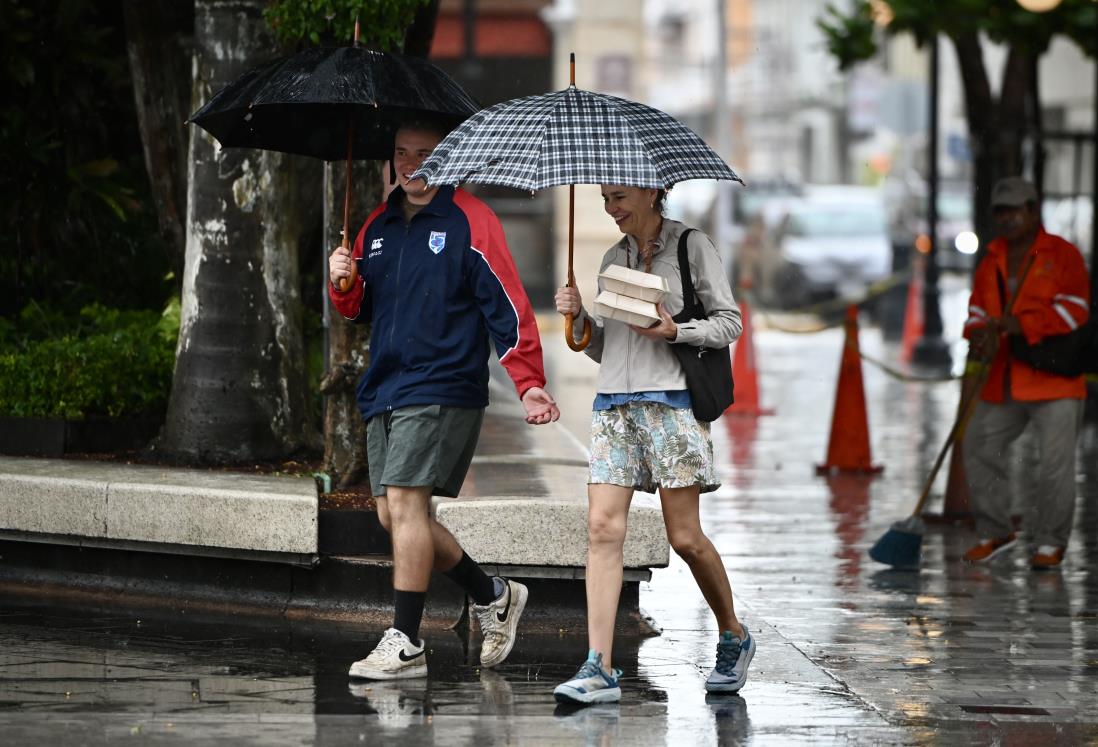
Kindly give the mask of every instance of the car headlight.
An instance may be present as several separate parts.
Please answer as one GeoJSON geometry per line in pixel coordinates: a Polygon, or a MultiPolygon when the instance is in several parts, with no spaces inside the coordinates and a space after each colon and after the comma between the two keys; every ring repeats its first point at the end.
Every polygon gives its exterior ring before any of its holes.
{"type": "Polygon", "coordinates": [[[970,255],[975,254],[979,247],[979,240],[976,234],[971,231],[964,231],[956,236],[954,243],[956,250],[963,254],[970,255]]]}

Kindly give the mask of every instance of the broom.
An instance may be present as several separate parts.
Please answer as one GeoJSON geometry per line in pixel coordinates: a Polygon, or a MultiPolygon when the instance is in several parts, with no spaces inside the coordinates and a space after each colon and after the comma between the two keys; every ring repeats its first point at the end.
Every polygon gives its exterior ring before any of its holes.
{"type": "MultiPolygon", "coordinates": [[[[922,542],[925,526],[921,513],[929,497],[932,486],[945,457],[958,435],[963,432],[974,411],[980,394],[990,372],[990,363],[983,365],[972,386],[968,397],[964,399],[949,433],[933,465],[914,510],[909,517],[894,524],[869,550],[870,557],[880,563],[901,569],[917,568],[920,564],[922,542]]],[[[1009,316],[1035,258],[1031,253],[1022,269],[1017,289],[1006,305],[1004,316],[1009,316]]]]}

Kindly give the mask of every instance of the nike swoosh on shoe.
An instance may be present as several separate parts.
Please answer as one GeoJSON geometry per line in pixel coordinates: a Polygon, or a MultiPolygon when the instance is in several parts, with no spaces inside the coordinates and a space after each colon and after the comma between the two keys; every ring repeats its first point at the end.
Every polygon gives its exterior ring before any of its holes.
{"type": "Polygon", "coordinates": [[[507,621],[508,617],[511,599],[511,588],[509,583],[506,583],[506,589],[507,599],[503,609],[503,611],[496,613],[497,620],[501,623],[505,623],[507,621]]]}

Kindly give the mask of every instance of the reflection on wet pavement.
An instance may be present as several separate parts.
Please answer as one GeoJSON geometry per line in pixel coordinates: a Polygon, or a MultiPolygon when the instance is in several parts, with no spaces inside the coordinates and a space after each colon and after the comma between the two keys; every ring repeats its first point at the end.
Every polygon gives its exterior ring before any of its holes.
{"type": "MultiPolygon", "coordinates": [[[[762,332],[756,338],[766,400],[778,414],[757,419],[726,419],[712,428],[724,487],[703,500],[703,521],[731,575],[738,611],[759,641],[743,696],[707,696],[702,685],[714,659],[716,634],[709,611],[679,558],[641,588],[641,605],[661,635],[620,640],[614,663],[625,668],[622,704],[576,709],[558,707],[550,690],[573,673],[585,655],[584,630],[522,636],[509,661],[494,671],[480,670],[475,635],[471,646],[458,632],[429,631],[430,678],[396,683],[348,682],[346,666],[367,651],[380,632],[347,627],[303,628],[289,623],[265,628],[177,620],[155,621],[18,610],[0,611],[0,725],[10,743],[82,743],[224,741],[233,744],[555,745],[880,744],[1082,744],[1098,739],[1098,553],[1098,434],[1087,432],[1081,452],[1077,525],[1063,570],[1047,573],[1030,572],[1024,548],[986,567],[968,567],[957,560],[973,536],[963,528],[930,528],[920,572],[894,572],[871,562],[865,552],[891,522],[907,514],[955,413],[957,387],[899,383],[868,367],[865,374],[874,460],[886,465],[880,477],[816,477],[813,466],[825,453],[841,336],[838,332],[807,337],[762,332]]],[[[573,374],[570,387],[553,393],[563,402],[589,403],[590,379],[573,374]]],[[[861,342],[868,352],[888,354],[872,331],[861,342]]],[[[572,414],[570,428],[584,428],[582,415],[572,414]]]]}

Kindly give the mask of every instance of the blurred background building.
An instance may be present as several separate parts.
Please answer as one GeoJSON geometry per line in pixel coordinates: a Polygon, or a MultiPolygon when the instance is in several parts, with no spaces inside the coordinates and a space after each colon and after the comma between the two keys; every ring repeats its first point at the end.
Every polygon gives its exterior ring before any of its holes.
{"type": "MultiPolygon", "coordinates": [[[[830,205],[842,204],[836,184],[870,188],[849,193],[863,208],[874,202],[878,217],[859,212],[860,231],[887,234],[889,243],[909,245],[926,229],[929,55],[907,35],[888,37],[875,57],[842,74],[817,24],[829,0],[443,0],[432,55],[485,104],[568,86],[568,52],[577,53],[577,86],[634,99],[667,111],[690,125],[743,176],[749,187],[731,187],[729,206],[719,206],[719,186],[711,182],[684,183],[671,192],[669,211],[716,236],[725,259],[740,264],[737,253],[775,247],[782,225],[789,233],[789,204],[823,195],[830,205]]],[[[1089,252],[1092,215],[1094,104],[1094,66],[1073,43],[1060,37],[1040,59],[1039,82],[1045,137],[1045,215],[1048,226],[1089,252]]],[[[944,269],[969,270],[975,245],[959,235],[972,231],[971,158],[960,72],[951,43],[939,41],[939,253],[944,269]]],[[[537,304],[546,306],[554,288],[563,283],[567,230],[567,189],[532,196],[479,188],[501,215],[517,260],[537,304]]],[[[581,186],[576,191],[576,274],[585,298],[591,298],[599,257],[620,235],[603,211],[597,187],[581,186]]],[[[993,89],[999,88],[1004,49],[984,39],[984,53],[993,89]]],[[[1037,144],[1029,142],[1030,161],[1037,144]]]]}

